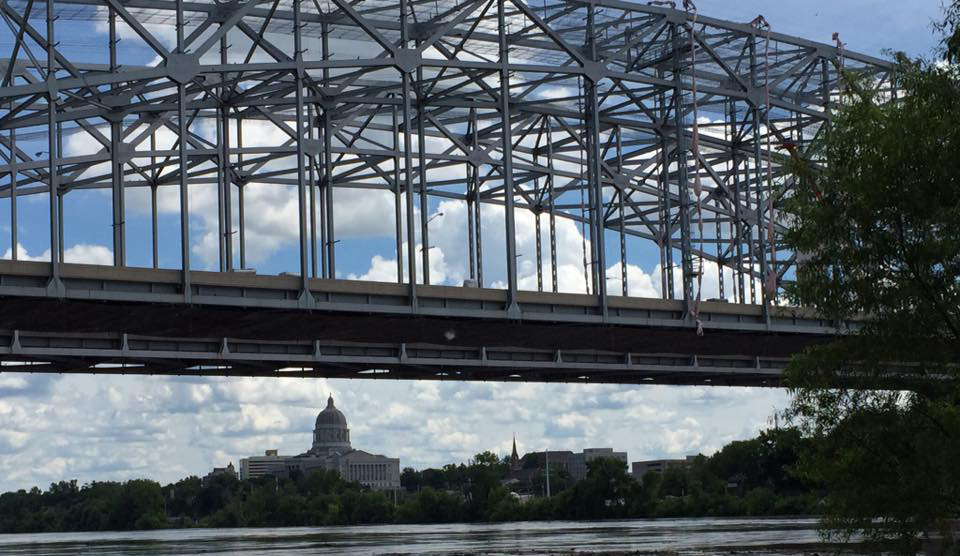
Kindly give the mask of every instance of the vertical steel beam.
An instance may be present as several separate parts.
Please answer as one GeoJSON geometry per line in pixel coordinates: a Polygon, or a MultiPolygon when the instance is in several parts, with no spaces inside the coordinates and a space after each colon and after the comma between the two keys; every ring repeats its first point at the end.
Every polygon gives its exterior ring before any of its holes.
{"type": "MultiPolygon", "coordinates": [[[[480,169],[478,164],[471,162],[472,173],[473,177],[472,182],[472,187],[474,198],[474,208],[473,217],[475,224],[476,239],[474,243],[476,264],[476,276],[478,287],[483,287],[484,283],[483,276],[482,210],[480,169]]],[[[479,135],[476,108],[470,108],[470,121],[471,131],[470,138],[472,150],[476,151],[479,143],[479,135]]]]}
{"type": "MultiPolygon", "coordinates": [[[[542,245],[541,216],[543,211],[544,193],[547,182],[545,178],[542,186],[539,176],[533,178],[534,187],[536,199],[536,205],[534,209],[535,239],[537,286],[537,292],[543,292],[543,268],[542,245]]],[[[540,144],[543,139],[544,127],[543,118],[540,118],[540,129],[538,133],[538,137],[533,152],[533,167],[540,167],[540,144]]]]}
{"type": "MultiPolygon", "coordinates": [[[[334,191],[332,143],[333,139],[331,116],[331,109],[335,107],[335,102],[331,100],[330,104],[324,107],[323,114],[323,140],[324,176],[324,200],[323,207],[325,231],[324,245],[326,256],[326,276],[331,279],[336,278],[335,261],[335,247],[336,243],[334,221],[335,214],[334,207],[334,191]]],[[[321,35],[322,58],[327,61],[330,57],[329,26],[326,20],[322,23],[321,35]]],[[[323,69],[324,88],[329,86],[329,73],[328,68],[323,69]]]]}
{"type": "MultiPolygon", "coordinates": [[[[627,255],[625,225],[625,201],[626,189],[628,184],[624,183],[623,188],[618,190],[618,201],[619,239],[621,270],[621,282],[622,296],[628,297],[628,280],[627,255]]],[[[622,134],[622,127],[618,124],[616,128],[617,145],[616,143],[618,173],[623,177],[623,157],[622,134]]]]}
{"type": "MultiPolygon", "coordinates": [[[[316,168],[317,160],[314,154],[308,155],[308,184],[310,215],[310,246],[311,278],[317,278],[318,276],[317,214],[317,196],[316,168]]],[[[315,131],[314,104],[312,103],[307,106],[307,119],[306,123],[307,127],[308,138],[311,142],[315,142],[315,131]]]]}
{"type": "Polygon", "coordinates": [[[725,291],[724,268],[725,257],[723,247],[723,232],[722,227],[721,218],[718,213],[715,217],[715,237],[716,241],[715,248],[716,261],[718,274],[718,290],[720,299],[725,299],[725,291]]]}
{"type": "Polygon", "coordinates": [[[48,0],[46,4],[47,42],[47,73],[46,77],[49,90],[47,100],[48,134],[49,210],[51,267],[50,288],[62,293],[62,284],[60,280],[60,265],[62,258],[61,222],[62,212],[62,199],[59,189],[59,143],[57,135],[59,129],[56,108],[58,100],[57,83],[55,72],[55,55],[54,0],[48,0]]]}
{"type": "Polygon", "coordinates": [[[537,291],[542,293],[543,289],[542,256],[541,211],[540,207],[538,206],[535,211],[534,215],[535,231],[536,270],[537,284],[537,291]]]}
{"type": "Polygon", "coordinates": [[[687,164],[688,151],[685,135],[685,119],[683,99],[682,64],[680,54],[682,43],[680,39],[680,25],[674,23],[673,34],[674,90],[674,125],[676,137],[676,144],[675,157],[677,166],[678,190],[680,202],[679,211],[683,291],[683,300],[688,315],[693,299],[693,283],[695,278],[691,245],[690,213],[691,207],[689,192],[688,163],[687,164]]]}
{"type": "MultiPolygon", "coordinates": [[[[759,263],[759,272],[762,282],[764,284],[768,269],[766,254],[766,245],[763,221],[763,217],[766,204],[763,199],[763,187],[764,165],[762,150],[762,137],[761,128],[762,122],[760,105],[754,104],[752,113],[753,164],[753,182],[755,186],[756,214],[757,248],[751,259],[751,275],[752,277],[754,264],[759,263]]],[[[756,50],[756,37],[751,37],[749,44],[751,87],[760,87],[758,66],[759,62],[756,50]]],[[[768,307],[768,296],[766,292],[766,287],[760,287],[761,297],[765,319],[769,320],[768,307]]],[[[769,106],[764,106],[763,110],[769,110],[769,106]]],[[[751,278],[752,282],[756,280],[751,278]]]]}
{"type": "MultiPolygon", "coordinates": [[[[126,266],[125,230],[124,173],[124,165],[121,159],[122,119],[114,113],[110,122],[111,135],[110,142],[112,201],[112,220],[114,266],[126,266]]],[[[110,6],[108,13],[109,64],[111,73],[116,72],[118,68],[117,57],[117,48],[116,15],[114,9],[110,6]]]]}
{"type": "MultiPolygon", "coordinates": [[[[157,165],[155,156],[151,156],[151,165],[153,169],[150,182],[151,208],[151,237],[152,259],[152,268],[159,268],[158,210],[157,188],[158,189],[157,179],[159,171],[157,165]]],[[[151,131],[150,138],[150,148],[152,152],[156,152],[156,133],[151,131]]]]}
{"type": "Polygon", "coordinates": [[[238,225],[240,264],[240,269],[247,269],[245,231],[245,182],[238,185],[237,197],[238,195],[238,225]]]}
{"type": "MultiPolygon", "coordinates": [[[[187,136],[188,134],[186,108],[187,101],[186,92],[186,84],[178,82],[177,87],[178,107],[177,105],[178,119],[179,174],[180,182],[179,196],[180,204],[181,262],[182,276],[182,292],[186,303],[191,302],[192,292],[190,269],[190,249],[189,206],[187,136]]],[[[185,49],[184,38],[184,15],[183,0],[176,0],[176,19],[177,49],[178,53],[183,54],[185,49]]]]}
{"type": "Polygon", "coordinates": [[[335,245],[337,241],[335,236],[334,187],[334,171],[332,147],[333,138],[331,108],[326,106],[323,111],[322,123],[323,129],[322,135],[323,139],[324,177],[324,201],[323,205],[324,211],[326,264],[327,272],[327,277],[332,279],[336,277],[336,252],[335,245]]]}
{"type": "Polygon", "coordinates": [[[392,133],[394,154],[393,159],[393,178],[395,235],[395,252],[397,269],[397,282],[402,285],[404,278],[403,241],[403,211],[402,207],[403,201],[400,172],[400,138],[398,110],[396,104],[391,104],[392,133]]]}
{"type": "Polygon", "coordinates": [[[217,194],[217,227],[219,271],[224,273],[227,269],[226,242],[228,240],[227,229],[225,183],[226,185],[225,159],[223,149],[225,132],[222,115],[223,107],[221,103],[216,109],[215,129],[217,150],[216,160],[217,164],[217,174],[216,178],[217,194]]]}
{"type": "Polygon", "coordinates": [[[741,201],[739,161],[739,142],[734,139],[739,135],[737,127],[738,116],[735,99],[728,102],[728,120],[730,124],[730,154],[731,160],[730,165],[732,182],[734,213],[734,227],[732,240],[735,244],[736,265],[734,266],[736,285],[736,300],[741,303],[745,303],[745,296],[743,262],[744,255],[743,250],[744,239],[743,234],[743,217],[741,211],[741,201]]]}
{"type": "MultiPolygon", "coordinates": [[[[245,224],[245,187],[247,182],[245,176],[238,183],[237,191],[238,199],[238,228],[240,260],[240,269],[247,269],[246,257],[245,224]]],[[[237,168],[242,171],[244,162],[243,159],[243,119],[239,116],[236,123],[237,135],[237,168]]]]}
{"type": "MultiPolygon", "coordinates": [[[[19,245],[18,238],[18,219],[17,196],[18,166],[16,127],[10,127],[10,208],[11,230],[11,259],[15,261],[19,259],[18,250],[19,245]]],[[[11,101],[11,111],[13,107],[13,103],[11,101]]]]}
{"type": "Polygon", "coordinates": [[[505,229],[507,284],[508,299],[507,306],[508,315],[520,318],[520,310],[517,301],[518,280],[517,275],[516,231],[515,223],[512,148],[512,134],[510,96],[509,49],[505,17],[505,0],[497,0],[500,94],[499,105],[501,120],[501,137],[503,154],[501,166],[505,200],[505,229]]]}
{"type": "Polygon", "coordinates": [[[309,259],[308,248],[306,171],[304,161],[304,117],[303,76],[305,71],[303,63],[301,8],[302,0],[293,0],[294,26],[295,72],[296,133],[297,181],[298,203],[298,220],[299,252],[300,262],[299,269],[301,293],[301,302],[306,302],[311,300],[309,289],[309,259]]]}
{"type": "MultiPolygon", "coordinates": [[[[65,261],[65,245],[64,247],[65,239],[65,216],[64,203],[66,191],[61,191],[61,194],[57,197],[58,211],[60,215],[59,223],[58,246],[59,254],[61,262],[65,261]]],[[[57,151],[62,153],[62,148],[57,151]]]]}
{"type": "Polygon", "coordinates": [[[156,183],[151,183],[150,187],[151,203],[151,233],[152,263],[152,267],[156,269],[159,265],[158,226],[158,222],[157,187],[156,183]]]}
{"type": "Polygon", "coordinates": [[[548,176],[548,204],[550,227],[550,247],[551,269],[551,291],[555,293],[558,292],[558,270],[557,253],[556,230],[556,215],[554,182],[555,175],[552,133],[551,116],[545,117],[546,133],[547,154],[548,176]]]}
{"type": "MultiPolygon", "coordinates": [[[[405,195],[407,246],[408,280],[411,311],[418,311],[416,258],[416,245],[414,225],[414,216],[412,162],[411,103],[412,97],[409,71],[401,71],[401,100],[403,127],[404,183],[405,195]]],[[[400,0],[401,17],[400,22],[401,48],[406,48],[408,44],[408,4],[406,0],[400,0]]]]}
{"type": "MultiPolygon", "coordinates": [[[[219,172],[219,183],[223,202],[222,219],[220,232],[225,264],[223,270],[228,271],[233,271],[233,237],[232,194],[233,176],[230,151],[230,129],[229,106],[225,104],[227,96],[230,92],[226,85],[220,85],[220,98],[218,114],[220,147],[218,152],[220,165],[219,172]]],[[[220,62],[225,66],[228,62],[228,49],[227,38],[225,34],[220,41],[220,62]]],[[[226,74],[221,74],[221,80],[226,81],[226,74]]]]}
{"type": "MultiPolygon", "coordinates": [[[[658,99],[659,112],[658,117],[661,128],[658,132],[660,146],[658,154],[660,162],[660,172],[658,176],[660,229],[661,275],[661,292],[664,299],[673,299],[675,295],[674,283],[672,238],[673,234],[672,215],[672,204],[670,182],[670,167],[671,163],[670,146],[666,129],[669,112],[665,90],[661,90],[658,99]]],[[[658,79],[664,80],[664,69],[657,69],[658,79]]],[[[677,99],[675,93],[671,98],[675,106],[677,99]]],[[[671,33],[675,33],[675,26],[671,26],[671,33]]]]}
{"type": "Polygon", "coordinates": [[[325,117],[326,107],[321,111],[318,107],[318,112],[323,115],[318,116],[318,137],[321,138],[321,150],[319,154],[317,193],[318,198],[317,200],[319,220],[318,224],[319,230],[320,272],[320,276],[326,278],[328,275],[328,257],[327,228],[326,224],[327,220],[326,177],[327,167],[326,160],[326,151],[322,147],[325,128],[323,124],[325,117]]]}
{"type": "MultiPolygon", "coordinates": [[[[413,88],[416,99],[417,123],[417,150],[418,154],[417,161],[420,215],[421,237],[421,250],[423,281],[424,285],[430,285],[430,253],[431,247],[429,237],[429,206],[427,177],[426,170],[427,164],[425,134],[425,121],[426,117],[425,100],[422,95],[423,71],[422,66],[418,65],[416,72],[416,81],[413,88]]],[[[415,44],[419,48],[419,40],[415,44]]]]}
{"type": "MultiPolygon", "coordinates": [[[[327,220],[327,203],[326,194],[328,182],[327,177],[327,167],[325,128],[324,124],[328,104],[325,92],[324,95],[324,103],[317,108],[318,115],[315,124],[318,129],[318,136],[321,142],[319,154],[319,164],[317,168],[318,176],[318,194],[319,227],[320,275],[326,279],[328,265],[327,220]]],[[[326,36],[329,31],[327,23],[323,22],[321,26],[321,58],[324,62],[329,59],[328,44],[326,36]]],[[[324,91],[329,84],[329,69],[325,67],[321,70],[321,77],[320,90],[324,91]]]]}
{"type": "MultiPolygon", "coordinates": [[[[589,218],[591,234],[590,242],[593,291],[597,297],[601,313],[605,318],[608,311],[605,241],[605,218],[601,164],[599,109],[598,92],[599,80],[591,75],[585,78],[587,115],[586,120],[588,177],[590,205],[590,214],[589,218]]],[[[595,4],[590,2],[587,6],[587,49],[591,62],[597,63],[596,33],[595,26],[595,4]]]]}
{"type": "MultiPolygon", "coordinates": [[[[468,243],[468,261],[469,279],[476,280],[476,237],[475,230],[474,205],[478,202],[478,198],[475,185],[476,165],[469,161],[465,164],[466,180],[465,188],[466,208],[466,215],[468,227],[467,241],[468,243]]],[[[474,127],[475,109],[470,107],[470,115],[467,132],[468,137],[472,137],[474,132],[474,127]]]]}

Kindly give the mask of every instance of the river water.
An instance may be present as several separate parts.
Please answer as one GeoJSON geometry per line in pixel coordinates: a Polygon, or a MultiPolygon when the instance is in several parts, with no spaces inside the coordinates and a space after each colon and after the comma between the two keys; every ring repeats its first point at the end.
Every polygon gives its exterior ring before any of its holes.
{"type": "Polygon", "coordinates": [[[528,522],[493,524],[399,525],[306,528],[221,529],[188,529],[155,531],[0,535],[0,554],[5,556],[42,555],[152,556],[329,555],[365,556],[407,554],[426,554],[438,556],[524,556],[565,555],[590,553],[643,554],[660,553],[697,556],[742,554],[811,555],[831,550],[820,544],[813,519],[725,519],[700,518],[587,522],[528,522]]]}

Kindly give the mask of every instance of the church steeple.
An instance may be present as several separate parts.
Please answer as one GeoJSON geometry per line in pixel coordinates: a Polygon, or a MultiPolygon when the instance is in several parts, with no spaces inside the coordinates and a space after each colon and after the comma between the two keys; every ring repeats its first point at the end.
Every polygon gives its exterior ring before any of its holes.
{"type": "Polygon", "coordinates": [[[514,433],[513,437],[513,441],[512,452],[510,460],[510,465],[511,471],[515,471],[519,470],[521,465],[517,450],[516,443],[516,438],[514,433]]]}

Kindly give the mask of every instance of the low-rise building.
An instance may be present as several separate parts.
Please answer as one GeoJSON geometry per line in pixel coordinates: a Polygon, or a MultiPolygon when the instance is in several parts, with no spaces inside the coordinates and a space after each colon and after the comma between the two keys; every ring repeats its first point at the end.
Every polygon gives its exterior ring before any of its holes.
{"type": "Polygon", "coordinates": [[[632,462],[631,474],[639,481],[647,472],[662,473],[672,468],[689,466],[697,456],[688,456],[684,459],[665,459],[651,460],[632,462]]]}
{"type": "Polygon", "coordinates": [[[527,452],[521,459],[521,467],[544,470],[548,464],[552,473],[557,473],[568,470],[568,465],[570,458],[575,454],[571,451],[567,450],[550,450],[552,451],[534,452],[527,452]]]}
{"type": "Polygon", "coordinates": [[[580,453],[575,453],[568,450],[563,450],[526,453],[522,459],[522,468],[528,468],[542,470],[548,465],[552,474],[566,471],[575,482],[586,478],[588,469],[588,462],[601,458],[615,459],[623,462],[624,468],[628,467],[627,452],[618,452],[611,448],[589,448],[580,453]]]}
{"type": "Polygon", "coordinates": [[[240,459],[240,479],[245,480],[261,477],[266,475],[277,476],[288,476],[290,471],[287,465],[287,461],[294,458],[290,456],[279,455],[277,449],[268,449],[263,456],[253,456],[246,458],[240,459]]]}
{"type": "Polygon", "coordinates": [[[588,463],[594,460],[603,458],[608,459],[614,459],[622,461],[625,469],[628,465],[628,458],[626,452],[616,452],[611,448],[589,448],[580,453],[575,453],[570,455],[567,459],[566,468],[572,479],[578,481],[586,478],[588,469],[588,463]]]}
{"type": "Polygon", "coordinates": [[[231,461],[226,467],[214,467],[213,470],[203,477],[202,480],[203,483],[207,483],[214,478],[221,475],[228,475],[236,478],[237,474],[234,466],[231,461]]]}

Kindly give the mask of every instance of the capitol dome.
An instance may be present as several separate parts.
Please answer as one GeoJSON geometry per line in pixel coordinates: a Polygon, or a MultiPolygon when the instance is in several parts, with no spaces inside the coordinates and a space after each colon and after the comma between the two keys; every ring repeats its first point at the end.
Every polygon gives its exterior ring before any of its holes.
{"type": "Polygon", "coordinates": [[[332,451],[345,453],[351,450],[349,429],[344,414],[335,407],[332,395],[330,395],[326,407],[317,415],[313,437],[313,444],[310,452],[316,455],[328,453],[332,451]]]}
{"type": "Polygon", "coordinates": [[[332,395],[330,395],[327,404],[326,408],[319,413],[316,419],[316,426],[330,426],[347,427],[347,422],[345,417],[341,411],[335,407],[332,395]]]}

